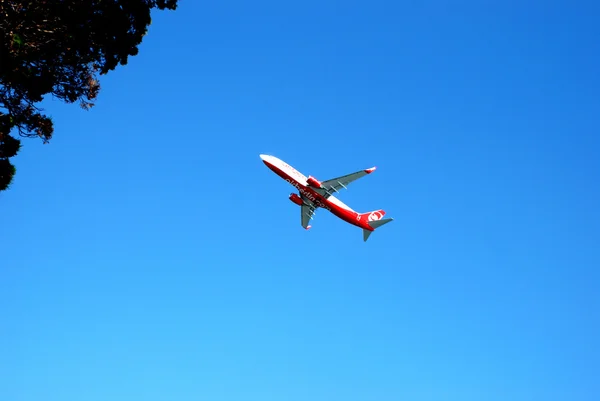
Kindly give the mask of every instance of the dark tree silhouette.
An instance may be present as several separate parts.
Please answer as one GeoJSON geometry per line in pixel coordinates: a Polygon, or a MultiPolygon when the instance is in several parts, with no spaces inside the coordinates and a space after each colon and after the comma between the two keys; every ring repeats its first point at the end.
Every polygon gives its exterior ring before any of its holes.
{"type": "Polygon", "coordinates": [[[9,187],[16,170],[9,159],[17,154],[21,146],[19,137],[39,137],[46,143],[53,135],[53,122],[36,104],[42,101],[44,96],[49,94],[67,103],[79,103],[85,110],[92,107],[100,89],[98,78],[121,65],[127,64],[128,56],[135,56],[150,23],[152,9],[173,10],[177,9],[177,0],[25,0],[0,1],[0,192],[9,187]]]}

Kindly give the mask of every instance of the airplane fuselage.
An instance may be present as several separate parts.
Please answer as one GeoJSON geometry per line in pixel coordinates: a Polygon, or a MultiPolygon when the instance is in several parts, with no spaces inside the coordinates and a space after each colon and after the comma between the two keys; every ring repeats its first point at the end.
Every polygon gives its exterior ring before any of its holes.
{"type": "Polygon", "coordinates": [[[369,231],[374,231],[374,228],[369,225],[367,217],[362,214],[355,211],[334,196],[332,195],[326,198],[309,185],[307,177],[285,162],[273,156],[261,155],[261,158],[266,166],[283,179],[298,190],[300,194],[318,208],[326,209],[339,218],[353,225],[369,231]]]}

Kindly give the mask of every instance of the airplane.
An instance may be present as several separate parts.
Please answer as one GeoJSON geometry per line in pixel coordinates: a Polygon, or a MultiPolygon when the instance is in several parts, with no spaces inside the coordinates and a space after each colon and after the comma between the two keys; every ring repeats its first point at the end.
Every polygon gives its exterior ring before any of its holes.
{"type": "Polygon", "coordinates": [[[334,196],[334,192],[338,193],[341,188],[347,189],[348,184],[375,171],[376,167],[363,170],[347,175],[320,182],[312,176],[307,177],[285,162],[276,157],[260,153],[260,157],[266,166],[298,190],[300,194],[290,193],[289,200],[301,207],[301,225],[307,230],[311,228],[309,224],[318,208],[326,209],[339,218],[353,225],[363,229],[363,240],[366,241],[375,229],[394,220],[390,218],[382,219],[386,213],[383,209],[365,213],[359,213],[355,211],[334,196]]]}

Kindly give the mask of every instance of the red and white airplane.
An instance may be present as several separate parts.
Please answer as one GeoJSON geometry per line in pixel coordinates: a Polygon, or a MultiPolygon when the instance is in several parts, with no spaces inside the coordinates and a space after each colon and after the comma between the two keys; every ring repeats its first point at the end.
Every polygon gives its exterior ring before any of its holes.
{"type": "Polygon", "coordinates": [[[371,233],[377,228],[393,220],[392,218],[381,219],[385,214],[385,210],[378,210],[366,213],[360,213],[356,212],[346,205],[332,194],[355,180],[375,171],[375,167],[360,171],[344,176],[320,182],[311,176],[307,177],[285,162],[273,156],[261,154],[260,157],[267,167],[293,186],[299,191],[299,195],[295,193],[290,194],[289,199],[301,207],[301,225],[306,229],[311,229],[309,224],[317,208],[323,208],[345,221],[363,229],[363,238],[366,242],[371,233]]]}

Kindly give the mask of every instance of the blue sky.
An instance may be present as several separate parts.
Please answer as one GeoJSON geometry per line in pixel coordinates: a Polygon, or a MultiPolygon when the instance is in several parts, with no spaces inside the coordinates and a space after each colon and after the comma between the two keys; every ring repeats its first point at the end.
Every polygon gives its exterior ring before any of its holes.
{"type": "Polygon", "coordinates": [[[15,162],[19,172],[11,190],[0,194],[4,214],[0,237],[3,264],[0,273],[0,399],[14,401],[326,401],[403,400],[442,401],[597,400],[600,394],[600,300],[600,185],[600,53],[597,2],[546,1],[303,2],[257,1],[182,2],[177,12],[157,14],[137,57],[103,79],[98,105],[90,112],[49,100],[44,104],[55,120],[55,137],[48,146],[29,139],[15,162]],[[339,198],[360,212],[383,208],[394,220],[362,243],[362,231],[321,210],[307,233],[300,226],[299,208],[287,199],[293,188],[265,168],[258,154],[269,153],[322,180],[376,165],[377,172],[352,184],[339,198]]]}

